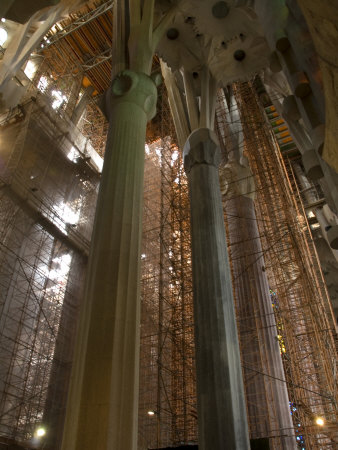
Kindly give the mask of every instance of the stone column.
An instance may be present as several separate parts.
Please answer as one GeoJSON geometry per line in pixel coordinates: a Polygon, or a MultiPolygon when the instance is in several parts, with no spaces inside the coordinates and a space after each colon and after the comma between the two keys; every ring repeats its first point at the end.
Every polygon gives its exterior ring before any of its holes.
{"type": "Polygon", "coordinates": [[[230,249],[234,281],[233,281],[239,324],[239,336],[241,344],[242,361],[251,438],[255,439],[274,436],[271,440],[271,448],[278,448],[288,450],[295,449],[296,445],[287,389],[277,336],[283,331],[277,331],[270,295],[261,242],[257,222],[254,204],[255,186],[250,169],[235,161],[231,161],[220,171],[221,177],[221,190],[224,197],[224,207],[227,215],[230,249]]]}
{"type": "Polygon", "coordinates": [[[73,112],[71,116],[71,121],[75,124],[73,125],[77,126],[89,102],[94,91],[94,87],[90,85],[86,88],[86,89],[78,103],[74,109],[73,112]]]}
{"type": "Polygon", "coordinates": [[[197,380],[199,435],[199,448],[203,450],[250,449],[249,444],[238,340],[231,282],[231,276],[227,254],[224,222],[217,167],[220,160],[220,152],[216,136],[211,130],[204,128],[195,131],[190,135],[184,148],[184,162],[189,184],[191,211],[192,257],[195,324],[197,380]]]}
{"type": "Polygon", "coordinates": [[[73,79],[71,83],[70,90],[68,94],[68,100],[65,109],[65,114],[69,117],[71,117],[76,106],[81,89],[82,85],[82,79],[83,75],[81,74],[77,74],[73,79]]]}
{"type": "Polygon", "coordinates": [[[90,254],[86,288],[75,358],[62,449],[67,450],[137,450],[137,426],[138,404],[140,301],[139,288],[140,252],[141,235],[145,134],[147,121],[155,115],[157,91],[154,81],[146,74],[125,70],[114,79],[107,104],[112,103],[110,110],[110,125],[90,254]]]}

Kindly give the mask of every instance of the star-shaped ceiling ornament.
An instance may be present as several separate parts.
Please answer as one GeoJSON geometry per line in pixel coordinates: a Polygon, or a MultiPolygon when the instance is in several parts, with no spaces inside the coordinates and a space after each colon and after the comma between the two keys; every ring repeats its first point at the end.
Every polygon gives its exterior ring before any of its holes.
{"type": "Polygon", "coordinates": [[[158,47],[158,53],[174,72],[182,69],[194,73],[194,78],[198,78],[200,68],[207,65],[212,75],[217,82],[224,86],[236,81],[244,81],[268,65],[268,60],[270,52],[254,10],[246,5],[251,2],[196,0],[183,0],[179,5],[179,11],[168,28],[158,47]]]}

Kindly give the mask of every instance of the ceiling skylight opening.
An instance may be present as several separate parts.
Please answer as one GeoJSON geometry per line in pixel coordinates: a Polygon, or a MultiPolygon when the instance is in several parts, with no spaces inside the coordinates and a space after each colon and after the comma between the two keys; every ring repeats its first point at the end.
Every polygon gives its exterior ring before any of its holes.
{"type": "Polygon", "coordinates": [[[39,90],[43,93],[47,90],[49,82],[47,77],[43,76],[39,79],[38,86],[37,86],[39,90]]]}
{"type": "Polygon", "coordinates": [[[4,28],[0,27],[0,45],[3,46],[3,44],[7,41],[8,35],[7,31],[4,28]]]}
{"type": "Polygon", "coordinates": [[[24,70],[24,72],[29,79],[32,80],[33,80],[35,74],[37,69],[37,65],[31,60],[28,60],[28,61],[24,70]]]}
{"type": "Polygon", "coordinates": [[[68,275],[70,268],[71,259],[72,259],[70,254],[65,254],[59,257],[56,257],[53,259],[54,267],[50,270],[48,275],[50,280],[57,282],[62,282],[68,275]]]}
{"type": "Polygon", "coordinates": [[[53,99],[52,108],[56,110],[57,109],[58,109],[66,102],[67,98],[65,95],[63,95],[61,91],[57,90],[53,90],[51,94],[53,99]]]}
{"type": "Polygon", "coordinates": [[[80,155],[78,151],[75,147],[72,146],[68,154],[67,153],[67,158],[71,160],[73,162],[77,162],[78,159],[80,155]]]}
{"type": "Polygon", "coordinates": [[[53,205],[53,210],[55,211],[55,215],[51,219],[56,226],[65,234],[67,235],[70,230],[76,227],[80,219],[82,203],[83,203],[83,199],[81,197],[69,204],[62,202],[58,204],[53,205]]]}

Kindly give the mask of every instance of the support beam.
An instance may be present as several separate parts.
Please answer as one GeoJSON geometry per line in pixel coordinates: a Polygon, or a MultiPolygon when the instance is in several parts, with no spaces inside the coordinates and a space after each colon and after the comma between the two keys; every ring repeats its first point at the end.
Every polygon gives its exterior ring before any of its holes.
{"type": "Polygon", "coordinates": [[[101,64],[107,61],[110,61],[112,57],[112,50],[113,49],[109,48],[91,58],[87,61],[80,65],[81,68],[83,72],[84,73],[91,70],[101,64]]]}
{"type": "Polygon", "coordinates": [[[65,27],[57,31],[56,33],[49,36],[48,39],[49,42],[46,41],[45,48],[57,43],[61,39],[65,37],[76,30],[80,29],[83,26],[89,23],[93,20],[96,19],[108,11],[112,9],[113,5],[113,0],[107,0],[106,3],[102,4],[95,9],[90,11],[86,14],[77,18],[77,19],[65,27]]]}

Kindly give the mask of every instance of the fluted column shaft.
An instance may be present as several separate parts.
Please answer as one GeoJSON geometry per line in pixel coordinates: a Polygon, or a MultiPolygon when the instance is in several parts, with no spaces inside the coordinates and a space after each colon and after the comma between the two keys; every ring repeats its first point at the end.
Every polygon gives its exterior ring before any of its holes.
{"type": "Polygon", "coordinates": [[[231,276],[227,254],[224,222],[217,167],[220,159],[220,152],[215,134],[210,129],[198,129],[190,135],[184,148],[184,161],[189,183],[191,214],[192,255],[196,350],[198,409],[199,435],[199,448],[203,450],[248,449],[249,445],[239,349],[231,283],[231,276]]]}
{"type": "Polygon", "coordinates": [[[140,254],[144,160],[144,150],[146,123],[155,113],[157,92],[155,84],[147,75],[126,70],[113,80],[108,105],[111,101],[110,125],[91,248],[86,289],[73,372],[63,445],[63,450],[135,450],[137,446],[137,425],[138,403],[140,301],[139,288],[140,254]]]}
{"type": "Polygon", "coordinates": [[[253,438],[275,436],[271,443],[272,448],[279,448],[287,450],[296,448],[296,444],[290,411],[288,395],[277,336],[278,333],[271,301],[262,248],[257,222],[253,199],[246,195],[234,194],[225,201],[225,209],[228,216],[228,228],[237,305],[239,313],[241,347],[245,378],[247,381],[245,385],[247,398],[249,419],[253,438]]]}

